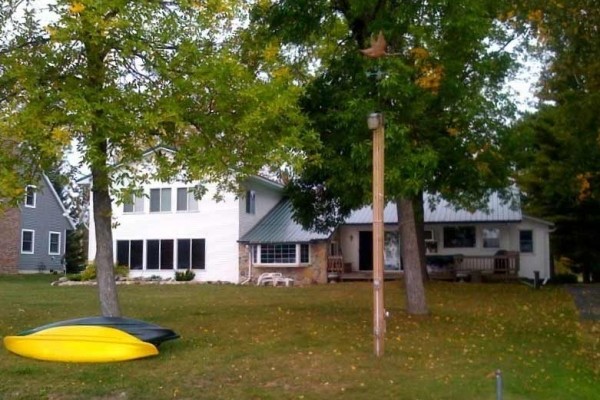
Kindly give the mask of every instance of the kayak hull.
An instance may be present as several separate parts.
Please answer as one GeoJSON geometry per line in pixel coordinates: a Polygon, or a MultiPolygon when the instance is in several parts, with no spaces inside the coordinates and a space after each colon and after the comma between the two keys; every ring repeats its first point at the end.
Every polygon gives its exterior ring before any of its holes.
{"type": "Polygon", "coordinates": [[[87,317],[61,321],[45,325],[18,333],[23,336],[42,331],[48,328],[66,326],[78,326],[82,325],[89,326],[100,326],[109,327],[121,330],[130,334],[145,342],[158,346],[165,341],[172,340],[179,338],[178,334],[171,330],[160,326],[143,321],[129,318],[117,317],[103,317],[99,316],[95,317],[87,317]]]}
{"type": "Polygon", "coordinates": [[[24,336],[8,336],[4,338],[5,347],[10,351],[24,357],[47,361],[94,363],[124,361],[154,356],[158,354],[157,348],[153,345],[115,328],[98,326],[83,326],[73,326],[53,327],[24,336]]]}

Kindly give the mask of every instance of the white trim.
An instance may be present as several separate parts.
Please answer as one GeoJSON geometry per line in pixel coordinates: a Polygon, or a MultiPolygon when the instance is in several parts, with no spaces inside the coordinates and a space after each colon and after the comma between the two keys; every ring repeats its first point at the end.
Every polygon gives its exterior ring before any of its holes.
{"type": "Polygon", "coordinates": [[[538,218],[523,214],[523,219],[526,220],[530,220],[534,222],[538,222],[538,223],[546,225],[550,227],[554,227],[554,223],[543,219],[538,218]]]}
{"type": "Polygon", "coordinates": [[[49,231],[48,236],[48,255],[60,255],[61,243],[61,232],[51,231],[49,231]],[[51,250],[51,246],[52,242],[51,237],[54,234],[58,235],[58,247],[57,245],[58,251],[56,252],[52,252],[51,250]]]}
{"type": "Polygon", "coordinates": [[[145,212],[145,197],[147,197],[143,195],[141,196],[132,195],[131,199],[132,203],[125,203],[125,201],[122,205],[122,212],[124,215],[137,214],[144,214],[145,212]],[[132,206],[132,211],[126,211],[125,208],[128,205],[132,206]],[[141,209],[136,208],[139,205],[141,205],[141,209]]]}
{"type": "Polygon", "coordinates": [[[520,254],[525,255],[535,255],[536,251],[535,229],[525,229],[519,228],[518,230],[519,234],[518,241],[518,250],[520,254]],[[521,232],[530,232],[531,234],[531,248],[532,248],[530,252],[525,252],[521,250],[521,232]]]}
{"type": "Polygon", "coordinates": [[[427,242],[435,242],[435,233],[433,229],[429,229],[425,228],[424,230],[424,237],[425,237],[424,241],[427,242]],[[429,232],[431,233],[431,237],[429,238],[427,238],[427,236],[425,233],[425,232],[429,232]]]}
{"type": "Polygon", "coordinates": [[[195,198],[194,191],[194,187],[178,186],[175,189],[175,203],[174,212],[178,213],[182,213],[199,212],[199,201],[195,198]],[[186,207],[183,211],[178,209],[179,203],[179,190],[186,190],[186,207]],[[195,209],[191,209],[191,205],[195,204],[195,209]]]}
{"type": "Polygon", "coordinates": [[[35,254],[35,230],[27,229],[21,229],[20,254],[35,254]],[[23,236],[24,232],[31,232],[32,234],[31,247],[32,251],[23,251],[23,236]]]}
{"type": "Polygon", "coordinates": [[[150,188],[148,194],[149,199],[148,204],[148,212],[151,214],[157,214],[161,213],[166,214],[175,212],[172,210],[176,207],[176,203],[174,208],[173,206],[173,188],[169,186],[170,187],[158,187],[150,188]],[[152,211],[152,190],[158,190],[159,192],[159,204],[158,202],[159,210],[157,211],[152,211]],[[169,190],[170,206],[170,210],[162,210],[163,206],[163,191],[169,190]]]}
{"type": "Polygon", "coordinates": [[[24,207],[29,208],[36,208],[37,200],[37,191],[36,193],[37,186],[33,185],[27,185],[26,188],[25,196],[24,207]],[[29,196],[28,197],[28,193],[29,189],[33,189],[33,204],[28,204],[27,200],[29,196]]]}
{"type": "Polygon", "coordinates": [[[263,244],[258,244],[252,245],[256,250],[256,260],[252,261],[254,265],[264,267],[274,267],[278,266],[285,267],[303,267],[311,265],[311,261],[312,251],[311,247],[309,243],[265,243],[263,244]],[[295,262],[286,263],[282,262],[266,263],[261,262],[262,246],[265,245],[271,245],[275,246],[280,245],[295,245],[295,262]],[[308,262],[301,262],[301,248],[302,244],[308,246],[308,262]]]}

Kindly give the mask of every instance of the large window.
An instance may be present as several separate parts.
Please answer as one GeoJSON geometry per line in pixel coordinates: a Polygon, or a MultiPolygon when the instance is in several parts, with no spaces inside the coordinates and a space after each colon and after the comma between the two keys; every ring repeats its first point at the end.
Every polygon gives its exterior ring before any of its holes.
{"type": "Polygon", "coordinates": [[[256,210],[256,194],[254,191],[250,190],[246,192],[246,198],[245,196],[246,202],[246,213],[251,214],[255,214],[256,210]]]}
{"type": "Polygon", "coordinates": [[[117,265],[127,265],[130,269],[135,270],[139,270],[143,269],[143,240],[118,240],[117,243],[117,265]]]}
{"type": "Polygon", "coordinates": [[[27,186],[26,189],[25,202],[25,206],[31,208],[35,208],[36,206],[36,187],[34,186],[27,186]]]}
{"type": "Polygon", "coordinates": [[[144,211],[144,197],[142,196],[132,196],[132,198],[131,203],[124,203],[123,208],[123,212],[126,213],[140,213],[144,211]]]}
{"type": "Polygon", "coordinates": [[[147,240],[146,269],[160,269],[162,270],[174,268],[174,259],[173,255],[174,240],[168,239],[170,240],[147,240]]]}
{"type": "Polygon", "coordinates": [[[49,245],[48,254],[51,255],[60,255],[60,251],[61,235],[59,232],[49,232],[49,245]]]}
{"type": "Polygon", "coordinates": [[[177,211],[198,211],[198,203],[191,188],[177,188],[177,211]]]}
{"type": "Polygon", "coordinates": [[[482,230],[483,242],[483,248],[500,248],[500,230],[497,228],[485,228],[482,230]]]}
{"type": "Polygon", "coordinates": [[[533,237],[533,231],[531,230],[521,230],[520,233],[519,237],[520,251],[522,253],[533,253],[534,248],[533,237]]]}
{"type": "Polygon", "coordinates": [[[310,262],[310,253],[308,244],[261,244],[253,247],[253,257],[255,261],[258,260],[260,264],[305,264],[310,262]]]}
{"type": "Polygon", "coordinates": [[[158,189],[150,189],[150,212],[164,212],[171,211],[171,188],[162,188],[158,189]]]}
{"type": "Polygon", "coordinates": [[[21,241],[21,253],[26,254],[34,254],[34,250],[35,232],[34,230],[28,230],[24,229],[22,230],[21,241]]]}
{"type": "Polygon", "coordinates": [[[463,226],[461,227],[444,227],[443,233],[444,235],[444,248],[464,248],[475,247],[476,243],[476,231],[474,226],[463,226]]]}
{"type": "Polygon", "coordinates": [[[177,239],[177,269],[205,269],[205,239],[177,239]]]}

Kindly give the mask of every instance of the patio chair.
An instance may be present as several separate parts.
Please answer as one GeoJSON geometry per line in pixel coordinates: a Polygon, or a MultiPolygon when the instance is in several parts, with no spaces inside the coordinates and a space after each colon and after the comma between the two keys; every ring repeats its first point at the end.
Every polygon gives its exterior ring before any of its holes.
{"type": "Polygon", "coordinates": [[[257,286],[264,285],[268,285],[266,284],[270,283],[274,286],[276,286],[279,281],[284,279],[282,273],[276,272],[272,273],[262,273],[259,277],[257,281],[257,286]]]}
{"type": "Polygon", "coordinates": [[[294,278],[284,277],[281,273],[275,272],[277,273],[264,273],[260,275],[257,281],[257,285],[259,286],[263,284],[266,285],[270,282],[273,286],[277,286],[279,283],[283,283],[286,286],[292,286],[294,282],[294,278]]]}

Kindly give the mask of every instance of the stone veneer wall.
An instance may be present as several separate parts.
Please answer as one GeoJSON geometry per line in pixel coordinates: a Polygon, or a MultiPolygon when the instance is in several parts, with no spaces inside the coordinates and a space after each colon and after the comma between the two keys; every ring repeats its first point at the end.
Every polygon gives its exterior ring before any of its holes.
{"type": "Polygon", "coordinates": [[[12,208],[0,213],[0,273],[18,273],[18,269],[20,244],[20,212],[18,208],[12,208]]]}
{"type": "MultiPolygon", "coordinates": [[[[320,284],[327,283],[327,261],[328,247],[327,242],[310,243],[311,261],[309,266],[291,267],[283,267],[271,266],[267,267],[252,265],[252,280],[256,281],[260,275],[265,272],[280,272],[286,277],[295,279],[295,284],[299,285],[320,284]]],[[[239,268],[240,282],[244,282],[248,277],[249,246],[247,249],[245,244],[239,244],[239,268]]]]}

